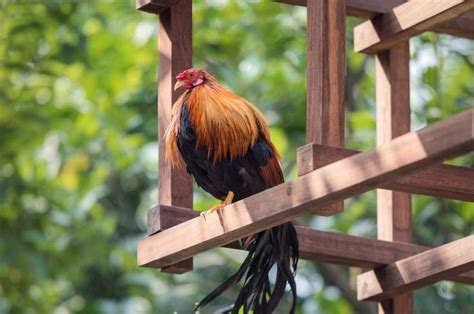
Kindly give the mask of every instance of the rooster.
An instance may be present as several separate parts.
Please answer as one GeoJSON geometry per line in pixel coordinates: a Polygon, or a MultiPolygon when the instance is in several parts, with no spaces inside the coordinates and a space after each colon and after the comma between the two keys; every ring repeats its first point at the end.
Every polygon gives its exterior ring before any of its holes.
{"type": "MultiPolygon", "coordinates": [[[[192,68],[180,73],[176,78],[175,90],[184,86],[185,90],[173,106],[171,121],[165,135],[166,158],[176,168],[185,165],[188,173],[192,174],[197,184],[206,191],[222,202],[204,214],[219,210],[233,201],[238,201],[284,182],[279,155],[275,147],[270,140],[269,127],[262,113],[248,101],[225,88],[212,76],[203,69],[192,68]]],[[[197,310],[208,304],[228,288],[244,279],[243,285],[233,305],[223,312],[230,313],[250,313],[271,313],[278,305],[285,292],[286,284],[289,284],[293,299],[290,313],[294,313],[296,305],[296,286],[294,278],[298,260],[298,241],[296,232],[292,223],[288,222],[247,238],[242,246],[249,252],[238,271],[204,298],[194,309],[197,310]],[[269,271],[276,266],[276,276],[275,283],[270,285],[269,271]]]]}

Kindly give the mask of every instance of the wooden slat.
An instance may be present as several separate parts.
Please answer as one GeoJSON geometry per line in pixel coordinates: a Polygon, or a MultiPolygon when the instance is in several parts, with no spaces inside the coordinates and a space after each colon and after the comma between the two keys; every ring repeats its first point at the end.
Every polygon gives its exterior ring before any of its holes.
{"type": "Polygon", "coordinates": [[[470,202],[474,202],[474,168],[439,164],[422,170],[411,175],[400,178],[389,184],[381,186],[382,188],[413,193],[418,194],[470,202]]]}
{"type": "Polygon", "coordinates": [[[453,36],[466,38],[469,39],[474,39],[474,11],[469,12],[461,16],[444,23],[439,26],[435,28],[435,31],[442,33],[448,34],[453,36]]]}
{"type": "MultiPolygon", "coordinates": [[[[352,16],[369,19],[381,14],[388,13],[395,7],[405,2],[404,0],[381,0],[377,1],[355,0],[346,0],[346,12],[348,16],[352,16]]],[[[473,39],[474,37],[474,13],[471,12],[437,26],[432,30],[436,32],[449,34],[455,36],[473,39]]],[[[278,2],[302,6],[307,6],[307,0],[275,0],[278,2]]],[[[438,2],[442,0],[434,0],[438,2]]]]}
{"type": "MultiPolygon", "coordinates": [[[[452,199],[470,202],[474,202],[474,169],[466,167],[438,164],[440,165],[432,165],[402,177],[398,177],[394,181],[380,185],[379,188],[416,194],[452,199]]],[[[316,169],[314,164],[323,165],[327,165],[338,160],[360,153],[360,151],[322,145],[312,144],[308,144],[298,149],[297,159],[298,167],[298,174],[303,175],[316,169]]]]}
{"type": "MultiPolygon", "coordinates": [[[[345,0],[346,6],[346,15],[351,16],[369,19],[377,15],[389,12],[395,7],[405,2],[405,0],[388,0],[378,1],[356,0],[345,0]]],[[[307,6],[307,0],[275,0],[275,2],[279,2],[294,5],[303,6],[307,6]]]]}
{"type": "MultiPolygon", "coordinates": [[[[376,55],[376,123],[377,145],[381,145],[389,142],[394,138],[410,131],[410,100],[409,67],[410,54],[409,41],[400,43],[388,50],[376,55]]],[[[377,189],[377,238],[383,240],[411,243],[412,235],[412,217],[411,194],[396,191],[377,189]]],[[[392,299],[385,300],[379,304],[379,314],[390,313],[413,313],[413,294],[409,292],[398,295],[392,299]]]]}
{"type": "Polygon", "coordinates": [[[359,275],[357,279],[357,291],[359,300],[383,300],[394,296],[401,292],[414,290],[447,278],[451,276],[474,270],[474,235],[472,235],[461,239],[407,258],[400,260],[396,262],[359,275]]]}
{"type": "Polygon", "coordinates": [[[287,182],[227,206],[218,212],[190,220],[138,242],[137,262],[141,266],[160,268],[180,261],[208,249],[230,243],[250,234],[256,233],[295,218],[339,200],[359,194],[372,189],[381,183],[389,181],[399,175],[403,175],[427,165],[474,150],[474,108],[448,118],[419,131],[401,136],[388,143],[368,152],[359,154],[336,162],[300,177],[291,182],[287,182]]]}
{"type": "Polygon", "coordinates": [[[136,9],[145,12],[155,14],[159,14],[175,5],[175,4],[180,1],[174,0],[136,0],[136,9]]]}
{"type": "MultiPolygon", "coordinates": [[[[354,267],[371,268],[379,267],[416,254],[429,250],[431,248],[412,244],[385,241],[331,232],[320,231],[300,226],[296,226],[299,241],[300,257],[307,260],[345,265],[354,267]]],[[[175,225],[200,216],[199,212],[186,208],[166,206],[158,206],[163,215],[171,218],[167,220],[175,225]]],[[[460,275],[450,278],[450,280],[463,283],[474,284],[474,272],[460,275]]],[[[159,216],[150,216],[149,223],[156,226],[160,226],[159,216]]],[[[236,249],[242,249],[238,242],[233,242],[225,245],[225,247],[236,249]]],[[[148,230],[152,234],[155,232],[148,230]]]]}
{"type": "Polygon", "coordinates": [[[435,27],[456,17],[474,8],[474,0],[454,0],[432,1],[413,0],[400,5],[396,7],[388,13],[378,16],[359,25],[354,28],[354,48],[356,52],[375,53],[385,50],[396,44],[435,27]]]}
{"type": "Polygon", "coordinates": [[[365,18],[369,19],[379,14],[385,13],[391,11],[395,7],[407,1],[404,0],[390,0],[378,1],[356,0],[347,0],[347,7],[348,15],[365,18]]]}
{"type": "MultiPolygon", "coordinates": [[[[344,115],[345,73],[346,69],[345,56],[345,0],[328,1],[324,0],[316,0],[309,3],[307,11],[307,21],[308,25],[307,36],[308,57],[307,76],[307,114],[306,135],[308,143],[326,144],[334,146],[344,146],[344,115]]],[[[339,201],[329,206],[328,211],[343,211],[344,201],[339,201]]],[[[321,164],[317,167],[325,166],[321,164]]]]}
{"type": "MultiPolygon", "coordinates": [[[[159,20],[158,46],[159,58],[158,107],[159,170],[158,191],[159,203],[163,205],[189,207],[191,208],[193,203],[192,194],[192,178],[183,170],[173,169],[165,159],[165,151],[164,142],[162,138],[169,123],[171,118],[171,109],[173,104],[180,95],[173,91],[176,75],[182,71],[192,66],[192,4],[191,0],[181,0],[171,8],[161,12],[159,20]]],[[[192,260],[190,259],[168,268],[162,270],[171,273],[181,273],[192,268],[192,260]]],[[[162,224],[166,224],[167,217],[161,217],[162,224]]]]}

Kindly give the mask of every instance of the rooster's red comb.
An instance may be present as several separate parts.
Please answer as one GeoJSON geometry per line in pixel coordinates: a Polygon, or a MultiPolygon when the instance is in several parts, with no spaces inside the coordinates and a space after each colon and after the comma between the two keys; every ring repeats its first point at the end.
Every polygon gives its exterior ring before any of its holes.
{"type": "Polygon", "coordinates": [[[182,71],[184,72],[179,73],[176,77],[177,80],[184,80],[186,77],[186,71],[182,71]]]}

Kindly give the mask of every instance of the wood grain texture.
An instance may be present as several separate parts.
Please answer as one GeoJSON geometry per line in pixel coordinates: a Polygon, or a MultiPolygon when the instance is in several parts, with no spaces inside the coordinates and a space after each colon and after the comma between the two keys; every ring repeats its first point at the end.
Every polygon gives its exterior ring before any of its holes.
{"type": "Polygon", "coordinates": [[[382,300],[390,298],[404,291],[411,291],[445,279],[451,276],[474,270],[474,234],[461,239],[444,245],[398,261],[396,262],[359,275],[357,279],[357,292],[359,300],[382,300]]]}
{"type": "Polygon", "coordinates": [[[431,1],[413,0],[400,5],[396,7],[388,13],[373,18],[354,27],[354,48],[355,52],[374,53],[380,52],[423,32],[439,25],[465,13],[474,8],[474,0],[455,0],[431,1]]]}
{"type": "Polygon", "coordinates": [[[410,131],[410,95],[409,72],[410,50],[409,43],[405,41],[382,53],[375,56],[376,70],[376,99],[377,143],[378,145],[386,143],[397,137],[410,131]]]}
{"type": "MultiPolygon", "coordinates": [[[[378,187],[384,189],[411,193],[458,200],[470,202],[474,202],[474,168],[439,164],[430,166],[407,175],[399,177],[388,183],[382,184],[378,187]]],[[[314,165],[327,165],[338,160],[360,153],[360,151],[352,150],[344,148],[313,144],[308,144],[299,148],[297,153],[298,175],[300,176],[310,172],[318,168],[314,165]]]]}
{"type": "Polygon", "coordinates": [[[137,10],[157,15],[160,14],[166,10],[170,8],[179,2],[181,0],[136,0],[136,8],[137,10]]]}
{"type": "MultiPolygon", "coordinates": [[[[296,226],[299,241],[300,257],[307,260],[345,265],[347,266],[365,268],[376,268],[425,251],[431,248],[417,245],[386,241],[331,232],[320,231],[300,226],[296,226]]],[[[165,215],[171,216],[169,222],[176,225],[194,218],[199,217],[200,213],[188,208],[165,206],[157,206],[152,209],[163,211],[165,215]]],[[[474,273],[468,273],[449,278],[451,280],[463,283],[474,284],[474,273]]],[[[151,225],[160,225],[159,216],[155,215],[148,218],[151,225]]],[[[238,241],[227,244],[224,247],[236,249],[242,249],[238,241]]]]}
{"type": "Polygon", "coordinates": [[[360,17],[369,19],[377,15],[382,13],[386,13],[390,11],[395,7],[405,2],[405,0],[390,0],[378,1],[356,0],[346,0],[347,5],[347,9],[348,15],[360,17]]]}
{"type": "MultiPolygon", "coordinates": [[[[376,55],[376,125],[377,145],[381,145],[389,142],[394,138],[410,131],[410,95],[409,72],[410,51],[409,42],[404,41],[383,52],[376,55]]],[[[410,243],[412,238],[412,217],[411,194],[396,191],[377,189],[377,239],[410,243]]],[[[413,294],[409,292],[398,295],[392,299],[385,300],[379,304],[379,314],[398,313],[413,313],[413,294]]]]}
{"type": "Polygon", "coordinates": [[[147,217],[147,232],[149,236],[179,224],[185,221],[199,216],[199,212],[183,207],[162,205],[157,205],[152,208],[148,210],[147,217]],[[191,212],[196,215],[190,215],[188,211],[193,211],[191,212]]]}
{"type": "MultiPolygon", "coordinates": [[[[383,145],[395,138],[410,131],[410,97],[409,74],[409,62],[410,56],[409,43],[405,41],[380,54],[376,55],[376,123],[377,145],[383,145]]],[[[411,195],[407,193],[387,190],[377,190],[377,230],[378,238],[383,240],[405,242],[411,242],[412,234],[411,230],[412,226],[411,211],[411,195]]]]}
{"type": "Polygon", "coordinates": [[[307,21],[308,25],[307,35],[308,39],[307,94],[307,142],[337,146],[344,146],[344,115],[345,73],[346,69],[345,54],[345,8],[343,0],[328,1],[324,0],[310,1],[307,11],[308,17],[307,21]]]}
{"type": "MultiPolygon", "coordinates": [[[[380,0],[376,1],[356,0],[346,0],[346,14],[349,16],[353,16],[366,19],[370,19],[378,15],[388,13],[397,6],[405,2],[405,0],[380,0]]],[[[474,13],[470,12],[447,22],[441,24],[430,30],[440,33],[450,34],[450,35],[472,39],[474,38],[474,13]]],[[[275,0],[278,2],[294,5],[305,6],[307,5],[307,0],[275,0]]],[[[418,0],[410,0],[414,2],[418,0]]]]}
{"type": "Polygon", "coordinates": [[[474,108],[448,118],[419,131],[406,134],[369,152],[358,154],[331,164],[300,177],[291,182],[287,182],[227,206],[218,212],[207,215],[206,218],[198,217],[158,233],[139,242],[137,261],[140,266],[160,268],[177,262],[214,247],[225,245],[246,236],[286,222],[334,202],[365,192],[400,175],[404,175],[421,167],[474,150],[474,108]]]}
{"type": "MultiPolygon", "coordinates": [[[[393,8],[405,2],[405,0],[385,0],[381,1],[353,0],[345,0],[346,10],[346,14],[349,16],[359,17],[362,18],[369,19],[377,15],[390,12],[393,8]]],[[[302,6],[307,6],[308,3],[307,0],[275,0],[275,2],[286,3],[286,4],[302,6]]]]}
{"type": "Polygon", "coordinates": [[[448,34],[453,36],[466,38],[469,39],[474,39],[474,11],[469,12],[464,14],[456,18],[444,23],[434,29],[437,32],[448,34]]]}
{"type": "MultiPolygon", "coordinates": [[[[193,201],[192,196],[192,178],[183,170],[173,169],[165,159],[165,146],[162,138],[171,119],[171,109],[173,104],[179,96],[173,89],[176,75],[182,71],[192,66],[192,0],[182,0],[175,3],[173,7],[162,12],[159,17],[158,49],[159,57],[158,112],[159,163],[158,198],[161,205],[188,207],[192,208],[193,201]]],[[[192,259],[162,271],[173,273],[181,273],[187,269],[192,270],[192,259]]],[[[166,225],[167,216],[159,218],[162,225],[166,225]]]]}
{"type": "Polygon", "coordinates": [[[165,159],[165,151],[164,142],[162,138],[171,119],[171,108],[173,104],[179,96],[179,92],[173,91],[173,87],[176,81],[175,77],[182,71],[192,67],[192,5],[190,0],[182,0],[171,9],[164,12],[160,15],[159,36],[158,41],[159,63],[158,105],[159,149],[159,203],[165,205],[170,205],[187,207],[191,207],[192,201],[192,181],[191,176],[187,174],[185,170],[173,169],[165,159]]]}
{"type": "MultiPolygon", "coordinates": [[[[307,142],[337,146],[344,146],[344,118],[345,106],[344,102],[346,62],[345,49],[345,5],[344,0],[335,0],[331,1],[321,0],[316,0],[308,3],[307,14],[307,52],[308,56],[307,77],[307,118],[306,130],[307,142]]],[[[343,211],[344,201],[339,201],[329,206],[328,211],[343,211]]]]}
{"type": "MultiPolygon", "coordinates": [[[[176,207],[163,205],[158,205],[148,210],[147,217],[147,232],[149,236],[172,227],[195,217],[200,214],[192,210],[180,207],[176,207]],[[189,212],[196,213],[196,215],[189,215],[189,212]]],[[[185,260],[161,269],[162,272],[177,274],[181,274],[189,271],[193,269],[193,259],[191,258],[185,260]]]]}

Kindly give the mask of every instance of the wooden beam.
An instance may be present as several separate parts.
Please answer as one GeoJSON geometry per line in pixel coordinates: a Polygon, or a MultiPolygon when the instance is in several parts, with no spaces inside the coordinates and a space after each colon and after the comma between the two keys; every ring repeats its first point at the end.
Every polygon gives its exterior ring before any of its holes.
{"type": "Polygon", "coordinates": [[[474,8],[474,0],[458,0],[428,1],[414,0],[397,6],[388,13],[373,18],[359,25],[354,28],[354,48],[356,52],[375,53],[385,50],[396,44],[437,26],[469,11],[474,8]]]}
{"type": "Polygon", "coordinates": [[[136,9],[145,12],[157,15],[170,8],[179,2],[178,0],[136,0],[136,9]]]}
{"type": "MultiPolygon", "coordinates": [[[[345,78],[346,67],[345,56],[345,0],[335,0],[331,1],[321,0],[310,1],[307,10],[307,21],[308,25],[307,36],[307,52],[308,56],[307,77],[307,113],[306,134],[307,142],[337,146],[344,146],[345,78]]],[[[327,210],[331,212],[342,211],[344,204],[343,200],[330,205],[327,210]]],[[[317,167],[325,166],[321,164],[317,167]]]]}
{"type": "MultiPolygon", "coordinates": [[[[192,0],[182,0],[175,3],[173,7],[161,12],[159,17],[158,40],[159,67],[158,100],[158,114],[159,164],[158,197],[159,203],[163,205],[188,207],[192,208],[193,203],[192,178],[183,170],[173,169],[165,159],[165,147],[162,138],[171,119],[171,107],[180,95],[173,91],[176,75],[182,71],[192,66],[192,0]]],[[[182,273],[188,270],[192,270],[192,258],[169,268],[164,268],[163,272],[176,273],[182,273]]],[[[166,226],[166,221],[170,217],[161,217],[161,223],[166,226]]]]}
{"type": "MultiPolygon", "coordinates": [[[[390,12],[393,8],[405,2],[405,0],[390,0],[378,1],[356,0],[345,0],[346,6],[346,14],[349,16],[359,17],[362,18],[369,19],[378,15],[381,14],[390,12]]],[[[284,3],[292,5],[302,6],[306,7],[308,3],[307,0],[273,0],[276,2],[284,3]]]]}
{"type": "Polygon", "coordinates": [[[474,270],[474,234],[461,239],[407,258],[400,260],[396,262],[359,275],[357,279],[357,291],[359,300],[370,301],[378,301],[390,298],[402,292],[414,290],[447,278],[451,276],[474,270]]]}
{"type": "Polygon", "coordinates": [[[395,7],[407,1],[403,0],[390,0],[378,1],[356,0],[347,0],[347,7],[348,15],[369,19],[379,14],[386,13],[390,11],[395,7]]]}
{"type": "MultiPolygon", "coordinates": [[[[386,241],[331,232],[320,231],[300,226],[296,226],[299,241],[300,257],[303,259],[319,262],[331,263],[355,267],[366,268],[376,268],[425,251],[431,248],[412,244],[386,241]]],[[[179,224],[194,218],[199,217],[200,213],[191,209],[178,207],[166,206],[158,206],[153,208],[161,211],[163,216],[171,217],[168,221],[175,225],[179,224]]],[[[474,284],[474,271],[472,274],[468,273],[450,278],[453,281],[470,284],[474,284]]],[[[159,216],[149,216],[149,225],[160,226],[159,216]]],[[[226,248],[242,249],[239,242],[233,242],[225,245],[226,248]]],[[[156,233],[156,230],[149,230],[150,235],[156,233]]]]}
{"type": "MultiPolygon", "coordinates": [[[[376,123],[377,145],[382,145],[389,142],[394,138],[410,131],[410,96],[409,73],[410,49],[408,41],[404,41],[388,50],[376,55],[376,123]]],[[[377,238],[383,240],[410,243],[412,238],[412,217],[411,194],[396,191],[377,189],[377,238]]],[[[413,294],[409,292],[398,295],[392,299],[385,300],[378,304],[379,314],[392,313],[413,313],[413,294]]]]}
{"type": "Polygon", "coordinates": [[[474,10],[464,14],[456,18],[442,24],[435,28],[436,32],[448,34],[453,36],[466,38],[469,39],[474,39],[474,10]]]}
{"type": "MultiPolygon", "coordinates": [[[[439,164],[426,167],[407,175],[396,178],[392,181],[387,183],[381,184],[378,188],[436,197],[452,199],[470,202],[474,202],[474,168],[439,164]]],[[[297,153],[298,175],[303,175],[316,169],[314,165],[327,165],[331,163],[354,155],[360,153],[360,151],[322,145],[312,144],[308,144],[299,148],[297,153]]]]}
{"type": "MultiPolygon", "coordinates": [[[[377,1],[355,0],[346,0],[346,11],[347,15],[366,19],[370,19],[378,15],[388,13],[397,6],[405,2],[404,0],[389,0],[377,1]]],[[[463,15],[447,22],[441,24],[430,30],[440,33],[444,33],[459,37],[474,39],[474,13],[472,12],[463,15]]],[[[302,6],[307,6],[307,0],[275,0],[278,2],[302,6]]]]}
{"type": "Polygon", "coordinates": [[[138,242],[137,262],[141,266],[160,268],[177,262],[209,249],[230,243],[250,234],[256,233],[314,211],[336,201],[368,191],[380,184],[392,180],[395,176],[403,175],[427,165],[474,150],[474,108],[461,113],[450,117],[419,131],[406,134],[369,152],[358,154],[331,164],[300,177],[291,182],[287,182],[227,206],[218,212],[209,214],[205,217],[197,217],[138,242]]]}

